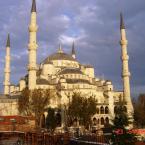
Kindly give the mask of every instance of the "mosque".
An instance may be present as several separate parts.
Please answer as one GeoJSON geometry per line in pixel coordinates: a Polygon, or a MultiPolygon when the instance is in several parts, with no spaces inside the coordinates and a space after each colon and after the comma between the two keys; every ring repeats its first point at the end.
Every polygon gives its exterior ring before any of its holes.
{"type": "Polygon", "coordinates": [[[39,50],[37,43],[37,29],[38,31],[37,21],[36,2],[33,0],[32,5],[30,22],[29,29],[28,60],[28,68],[27,66],[28,73],[20,79],[18,85],[13,85],[10,81],[10,76],[11,72],[10,65],[11,61],[10,48],[10,38],[8,34],[6,46],[5,66],[4,71],[4,93],[0,97],[0,116],[20,115],[17,108],[18,108],[17,101],[18,103],[18,98],[22,90],[27,87],[31,90],[38,88],[54,90],[58,91],[61,96],[61,99],[55,98],[51,100],[53,107],[57,107],[59,104],[64,105],[68,103],[68,97],[66,96],[71,96],[73,92],[81,92],[85,98],[92,95],[97,99],[97,112],[92,119],[94,125],[98,124],[102,126],[106,123],[110,122],[114,116],[114,112],[117,105],[120,100],[125,101],[125,108],[128,114],[132,115],[133,109],[130,92],[130,75],[129,68],[128,64],[129,58],[127,51],[127,44],[126,31],[122,14],[120,20],[120,28],[121,38],[120,42],[122,54],[121,53],[122,69],[123,91],[118,91],[114,90],[114,86],[110,80],[105,80],[95,77],[94,69],[93,66],[80,63],[77,59],[77,55],[75,51],[75,44],[72,45],[72,50],[71,54],[65,53],[60,45],[56,53],[52,54],[46,58],[39,64],[37,64],[37,47],[39,50]]]}

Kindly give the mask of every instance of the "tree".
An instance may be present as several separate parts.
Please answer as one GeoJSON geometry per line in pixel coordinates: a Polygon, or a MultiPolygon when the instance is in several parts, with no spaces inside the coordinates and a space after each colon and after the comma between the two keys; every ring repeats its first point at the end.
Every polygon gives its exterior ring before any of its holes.
{"type": "Polygon", "coordinates": [[[96,99],[92,96],[91,96],[88,98],[84,97],[79,93],[74,93],[72,97],[71,102],[69,103],[67,112],[69,120],[75,121],[73,120],[77,119],[80,123],[80,124],[85,125],[83,126],[88,127],[89,124],[91,124],[91,120],[92,116],[96,113],[97,109],[96,107],[97,103],[96,99]]]}
{"type": "Polygon", "coordinates": [[[18,104],[18,108],[20,112],[20,113],[24,113],[26,115],[33,115],[35,118],[35,127],[38,128],[40,127],[40,119],[43,114],[48,106],[49,105],[49,101],[51,96],[50,90],[36,89],[35,89],[31,91],[27,89],[29,88],[27,88],[23,90],[19,99],[18,104]]]}
{"type": "Polygon", "coordinates": [[[46,127],[51,130],[52,134],[57,126],[57,116],[55,114],[55,109],[51,108],[48,109],[48,114],[46,120],[46,127]]]}
{"type": "Polygon", "coordinates": [[[30,103],[33,114],[34,112],[35,118],[35,122],[36,128],[39,128],[40,122],[40,118],[46,110],[47,106],[48,107],[51,95],[50,97],[50,90],[36,89],[33,91],[32,92],[30,100],[31,98],[31,105],[30,103]]]}
{"type": "Polygon", "coordinates": [[[137,101],[134,102],[134,117],[135,123],[138,127],[142,127],[142,129],[145,125],[145,94],[140,94],[137,100],[137,101]]]}
{"type": "Polygon", "coordinates": [[[136,134],[134,134],[128,130],[126,129],[131,122],[130,121],[128,117],[125,109],[124,108],[124,103],[120,103],[117,108],[115,112],[115,117],[113,121],[112,129],[113,131],[112,130],[112,135],[111,140],[112,138],[113,145],[135,145],[136,140],[135,135],[136,134]]]}
{"type": "Polygon", "coordinates": [[[18,109],[20,113],[22,113],[27,116],[32,115],[32,113],[30,107],[30,99],[29,101],[30,96],[30,92],[28,88],[25,88],[21,93],[20,97],[18,101],[18,109]]]}

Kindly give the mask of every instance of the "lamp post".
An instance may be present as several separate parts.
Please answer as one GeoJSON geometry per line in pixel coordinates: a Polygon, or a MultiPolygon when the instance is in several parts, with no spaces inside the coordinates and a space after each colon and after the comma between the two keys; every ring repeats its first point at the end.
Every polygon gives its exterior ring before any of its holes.
{"type": "Polygon", "coordinates": [[[15,120],[14,118],[9,120],[12,122],[12,127],[13,125],[12,131],[15,131],[16,130],[16,126],[15,125],[17,121],[16,122],[16,118],[15,120]]]}

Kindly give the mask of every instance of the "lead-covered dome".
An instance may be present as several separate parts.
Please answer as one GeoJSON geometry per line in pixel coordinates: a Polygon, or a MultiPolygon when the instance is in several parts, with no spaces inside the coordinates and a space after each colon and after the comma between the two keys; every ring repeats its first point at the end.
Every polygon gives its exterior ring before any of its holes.
{"type": "Polygon", "coordinates": [[[61,53],[57,52],[58,53],[55,53],[47,57],[44,61],[44,63],[49,63],[50,61],[57,60],[64,60],[77,61],[70,55],[65,53],[61,53]]]}

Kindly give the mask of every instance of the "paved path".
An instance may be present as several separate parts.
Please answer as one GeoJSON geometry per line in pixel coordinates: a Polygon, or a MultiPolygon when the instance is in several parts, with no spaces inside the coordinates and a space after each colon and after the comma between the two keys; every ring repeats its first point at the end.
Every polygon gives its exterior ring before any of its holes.
{"type": "MultiPolygon", "coordinates": [[[[4,140],[0,141],[0,145],[22,145],[20,144],[18,144],[18,138],[13,138],[15,139],[8,140],[4,140]]],[[[30,144],[21,144],[23,145],[28,145],[30,144]]]]}
{"type": "Polygon", "coordinates": [[[16,143],[17,139],[13,139],[9,140],[2,140],[0,141],[0,145],[14,145],[12,144],[16,143]]]}

